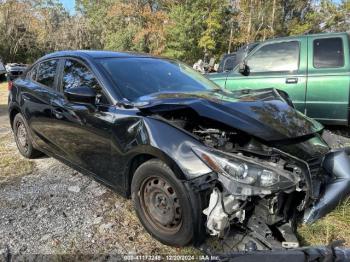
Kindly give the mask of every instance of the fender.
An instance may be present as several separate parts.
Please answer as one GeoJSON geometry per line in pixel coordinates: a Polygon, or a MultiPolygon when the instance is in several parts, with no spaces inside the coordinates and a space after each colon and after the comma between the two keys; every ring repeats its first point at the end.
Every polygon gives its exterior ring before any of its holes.
{"type": "Polygon", "coordinates": [[[161,120],[149,117],[140,117],[137,115],[131,115],[129,116],[115,119],[111,132],[112,140],[112,159],[119,158],[118,161],[130,164],[134,158],[140,155],[146,155],[160,159],[175,170],[179,170],[178,175],[180,180],[188,180],[211,172],[210,168],[198,158],[192,150],[193,146],[202,146],[201,142],[197,140],[192,136],[179,129],[175,128],[169,124],[161,120]]]}

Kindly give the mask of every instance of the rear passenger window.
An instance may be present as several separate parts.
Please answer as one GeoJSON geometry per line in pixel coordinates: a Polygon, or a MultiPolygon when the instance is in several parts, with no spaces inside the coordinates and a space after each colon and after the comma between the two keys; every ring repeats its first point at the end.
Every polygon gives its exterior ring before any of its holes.
{"type": "Polygon", "coordinates": [[[313,41],[313,64],[315,68],[335,68],[344,66],[344,55],[342,39],[340,38],[328,38],[324,39],[317,39],[313,41]]]}
{"type": "Polygon", "coordinates": [[[36,81],[48,87],[53,88],[54,84],[54,81],[56,73],[58,62],[58,61],[56,58],[55,60],[51,60],[40,63],[36,79],[36,81]]]}

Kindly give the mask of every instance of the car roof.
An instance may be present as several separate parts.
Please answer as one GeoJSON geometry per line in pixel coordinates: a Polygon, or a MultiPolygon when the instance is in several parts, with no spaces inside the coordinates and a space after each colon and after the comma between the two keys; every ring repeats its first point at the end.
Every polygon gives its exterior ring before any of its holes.
{"type": "Polygon", "coordinates": [[[320,36],[321,37],[328,36],[333,37],[347,35],[347,36],[350,34],[343,32],[334,32],[332,33],[326,32],[322,33],[314,34],[294,35],[295,36],[278,37],[269,39],[265,39],[267,40],[260,42],[262,43],[266,42],[273,41],[287,40],[292,39],[292,40],[297,38],[300,39],[311,37],[316,37],[320,36]]]}
{"type": "Polygon", "coordinates": [[[90,59],[93,58],[118,58],[139,57],[155,57],[148,54],[133,52],[117,52],[113,51],[93,50],[67,50],[65,51],[59,51],[52,53],[46,55],[39,59],[40,60],[44,60],[54,58],[69,56],[74,57],[78,57],[90,59]]]}
{"type": "Polygon", "coordinates": [[[233,53],[225,54],[224,53],[223,58],[231,57],[236,56],[236,52],[231,52],[233,53]]]}

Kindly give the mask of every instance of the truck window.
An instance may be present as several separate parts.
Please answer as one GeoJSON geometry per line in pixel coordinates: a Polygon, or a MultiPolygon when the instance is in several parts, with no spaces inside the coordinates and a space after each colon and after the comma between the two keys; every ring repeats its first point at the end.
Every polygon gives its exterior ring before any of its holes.
{"type": "Polygon", "coordinates": [[[344,66],[344,55],[342,39],[338,37],[339,38],[331,38],[315,39],[313,42],[313,62],[314,68],[335,68],[344,66]]]}
{"type": "Polygon", "coordinates": [[[233,70],[233,69],[235,65],[235,56],[230,56],[226,58],[224,62],[224,71],[229,71],[233,70]]]}
{"type": "Polygon", "coordinates": [[[298,70],[299,66],[299,41],[290,41],[288,42],[282,42],[269,44],[265,45],[259,49],[248,59],[247,63],[250,68],[250,72],[285,72],[294,71],[298,70]]]}

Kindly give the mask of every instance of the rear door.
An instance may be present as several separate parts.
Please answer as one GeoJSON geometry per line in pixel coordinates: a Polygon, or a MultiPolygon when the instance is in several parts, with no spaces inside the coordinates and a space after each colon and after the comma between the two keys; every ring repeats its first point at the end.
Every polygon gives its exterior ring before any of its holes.
{"type": "Polygon", "coordinates": [[[308,37],[308,47],[309,51],[308,60],[308,77],[306,101],[306,111],[308,116],[316,119],[326,124],[348,125],[348,119],[349,94],[350,78],[349,51],[348,40],[348,36],[344,34],[330,36],[326,34],[325,35],[311,36],[308,37]]]}
{"type": "Polygon", "coordinates": [[[246,62],[250,69],[250,74],[247,76],[241,75],[238,71],[238,67],[236,67],[234,71],[228,75],[226,82],[226,88],[231,90],[244,89],[276,88],[286,91],[299,111],[304,112],[305,108],[306,76],[306,72],[307,42],[306,38],[290,38],[286,39],[270,41],[262,43],[250,53],[246,59],[246,62]]]}
{"type": "Polygon", "coordinates": [[[33,138],[38,146],[46,150],[51,151],[52,141],[51,124],[52,126],[52,113],[51,100],[55,98],[58,94],[56,90],[57,81],[57,77],[56,73],[58,69],[59,59],[51,59],[39,63],[32,67],[24,79],[19,78],[15,82],[15,84],[20,86],[21,90],[20,95],[20,100],[22,111],[31,129],[33,138]]]}

